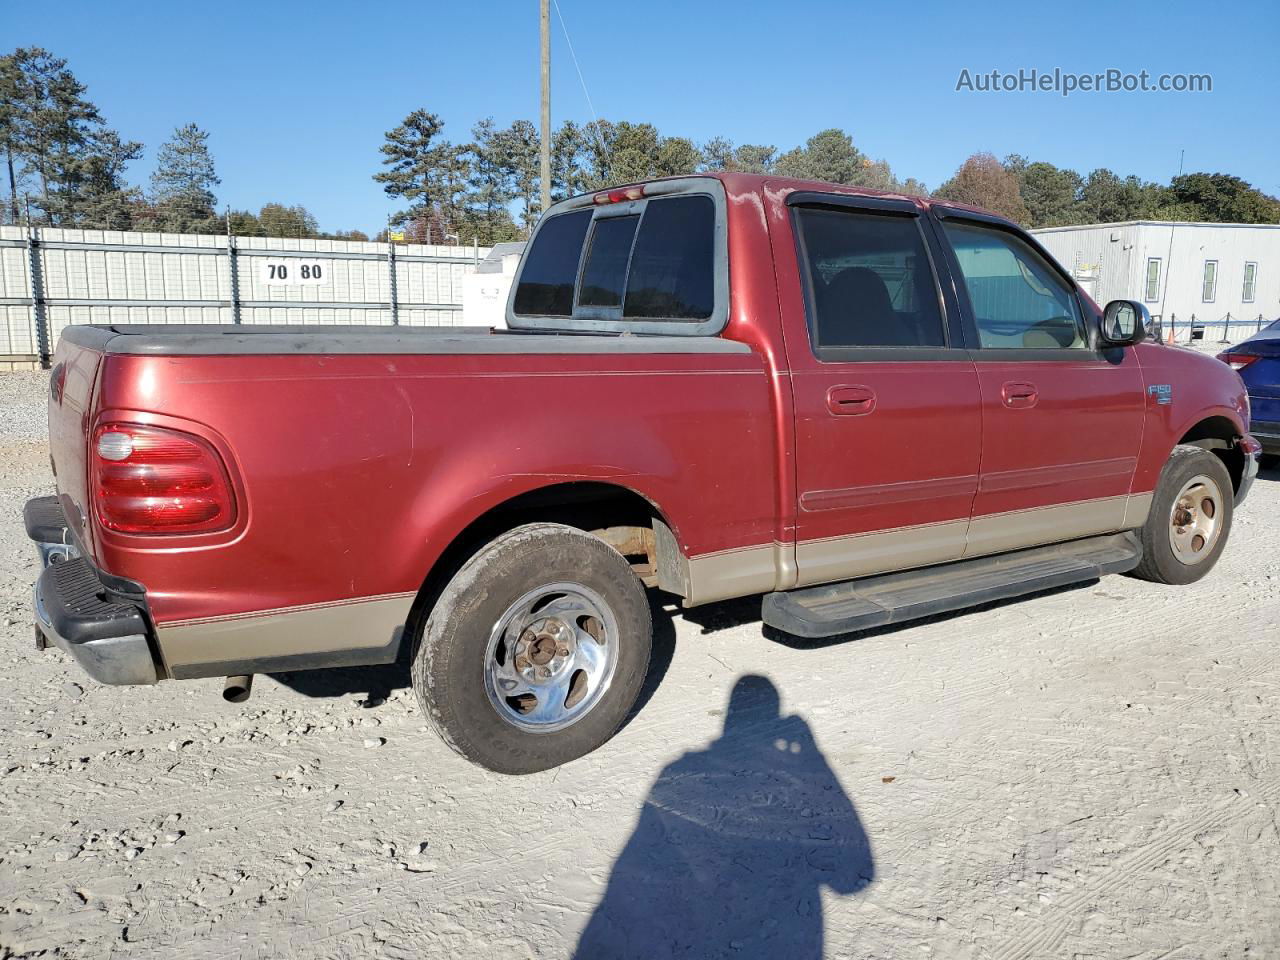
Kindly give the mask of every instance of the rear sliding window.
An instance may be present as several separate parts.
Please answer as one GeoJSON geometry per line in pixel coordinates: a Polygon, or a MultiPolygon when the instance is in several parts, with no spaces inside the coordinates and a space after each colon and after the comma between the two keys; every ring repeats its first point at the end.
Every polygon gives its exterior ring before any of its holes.
{"type": "Polygon", "coordinates": [[[516,292],[514,310],[517,314],[568,317],[572,312],[575,283],[582,245],[591,221],[591,211],[585,210],[552,217],[539,230],[538,242],[531,249],[522,270],[520,285],[516,292]]]}
{"type": "Polygon", "coordinates": [[[621,305],[628,264],[639,216],[628,216],[599,220],[593,230],[589,250],[583,270],[579,301],[581,305],[608,307],[621,305]]]}
{"type": "Polygon", "coordinates": [[[553,216],[540,228],[522,271],[513,306],[514,314],[526,316],[610,316],[636,320],[709,320],[714,310],[715,203],[703,194],[649,199],[639,214],[594,216],[590,209],[553,216]]]}

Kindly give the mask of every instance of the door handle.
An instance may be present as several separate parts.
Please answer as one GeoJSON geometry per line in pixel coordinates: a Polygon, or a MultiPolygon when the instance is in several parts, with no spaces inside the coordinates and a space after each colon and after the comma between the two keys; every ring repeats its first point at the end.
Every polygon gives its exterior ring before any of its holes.
{"type": "Polygon", "coordinates": [[[1027,409],[1035,406],[1038,400],[1038,391],[1034,384],[1027,382],[1010,381],[1003,384],[1001,392],[1002,399],[1005,406],[1014,409],[1027,409]]]}
{"type": "Polygon", "coordinates": [[[870,387],[859,385],[851,386],[835,386],[829,389],[827,395],[828,410],[835,416],[856,416],[870,414],[876,407],[876,394],[870,387]]]}

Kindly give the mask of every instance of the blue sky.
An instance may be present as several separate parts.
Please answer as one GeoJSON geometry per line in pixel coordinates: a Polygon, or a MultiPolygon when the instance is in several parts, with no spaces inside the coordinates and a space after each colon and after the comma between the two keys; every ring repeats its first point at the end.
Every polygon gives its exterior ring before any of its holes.
{"type": "MultiPolygon", "coordinates": [[[[972,151],[1015,152],[1086,172],[1098,166],[1161,181],[1176,173],[1182,149],[1187,169],[1229,172],[1280,195],[1280,138],[1275,121],[1280,90],[1280,5],[1273,2],[1080,4],[841,3],[824,0],[699,5],[663,0],[615,5],[602,0],[558,0],[598,115],[654,123],[665,134],[792,146],[826,126],[844,127],[863,151],[936,188],[972,151]],[[1213,75],[1213,93],[957,93],[959,72],[1056,68],[1081,74],[1113,68],[1213,75]]],[[[522,116],[536,121],[538,106],[537,2],[247,2],[193,3],[0,0],[0,48],[40,44],[68,60],[111,125],[149,148],[130,176],[144,183],[159,145],[178,124],[193,121],[208,130],[221,182],[219,202],[255,210],[264,202],[303,203],[326,229],[378,229],[394,205],[373,181],[383,134],[418,106],[442,115],[449,139],[464,140],[473,121],[491,114],[500,125],[522,116]]],[[[591,117],[553,8],[553,122],[591,117]]]]}

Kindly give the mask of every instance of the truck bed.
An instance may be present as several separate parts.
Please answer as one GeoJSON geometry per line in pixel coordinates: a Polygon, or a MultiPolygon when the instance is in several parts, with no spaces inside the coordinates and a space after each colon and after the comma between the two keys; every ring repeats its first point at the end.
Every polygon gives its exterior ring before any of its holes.
{"type": "MultiPolygon", "coordinates": [[[[56,356],[55,382],[64,383],[51,406],[51,437],[61,503],[85,553],[102,573],[143,584],[168,677],[226,674],[228,662],[253,662],[267,670],[330,664],[356,650],[366,663],[395,654],[395,637],[426,574],[448,546],[479,518],[534,491],[556,488],[576,496],[628,495],[638,507],[660,503],[683,555],[693,557],[753,545],[767,553],[775,537],[774,435],[765,359],[743,342],[699,336],[536,333],[467,328],[117,325],[66,329],[56,356]],[[146,537],[111,531],[93,521],[85,455],[95,425],[105,422],[143,424],[195,435],[220,454],[239,504],[234,525],[221,532],[146,537]]],[[[737,593],[737,581],[711,588],[737,593]]]]}

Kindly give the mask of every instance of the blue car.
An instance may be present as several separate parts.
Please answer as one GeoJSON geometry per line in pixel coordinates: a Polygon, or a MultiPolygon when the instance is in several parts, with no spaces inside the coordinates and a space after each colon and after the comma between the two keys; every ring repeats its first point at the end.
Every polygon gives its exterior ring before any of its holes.
{"type": "Polygon", "coordinates": [[[1238,371],[1248,391],[1251,409],[1250,433],[1262,444],[1263,466],[1274,467],[1280,464],[1280,319],[1277,319],[1254,335],[1218,355],[1220,359],[1238,371]]]}

